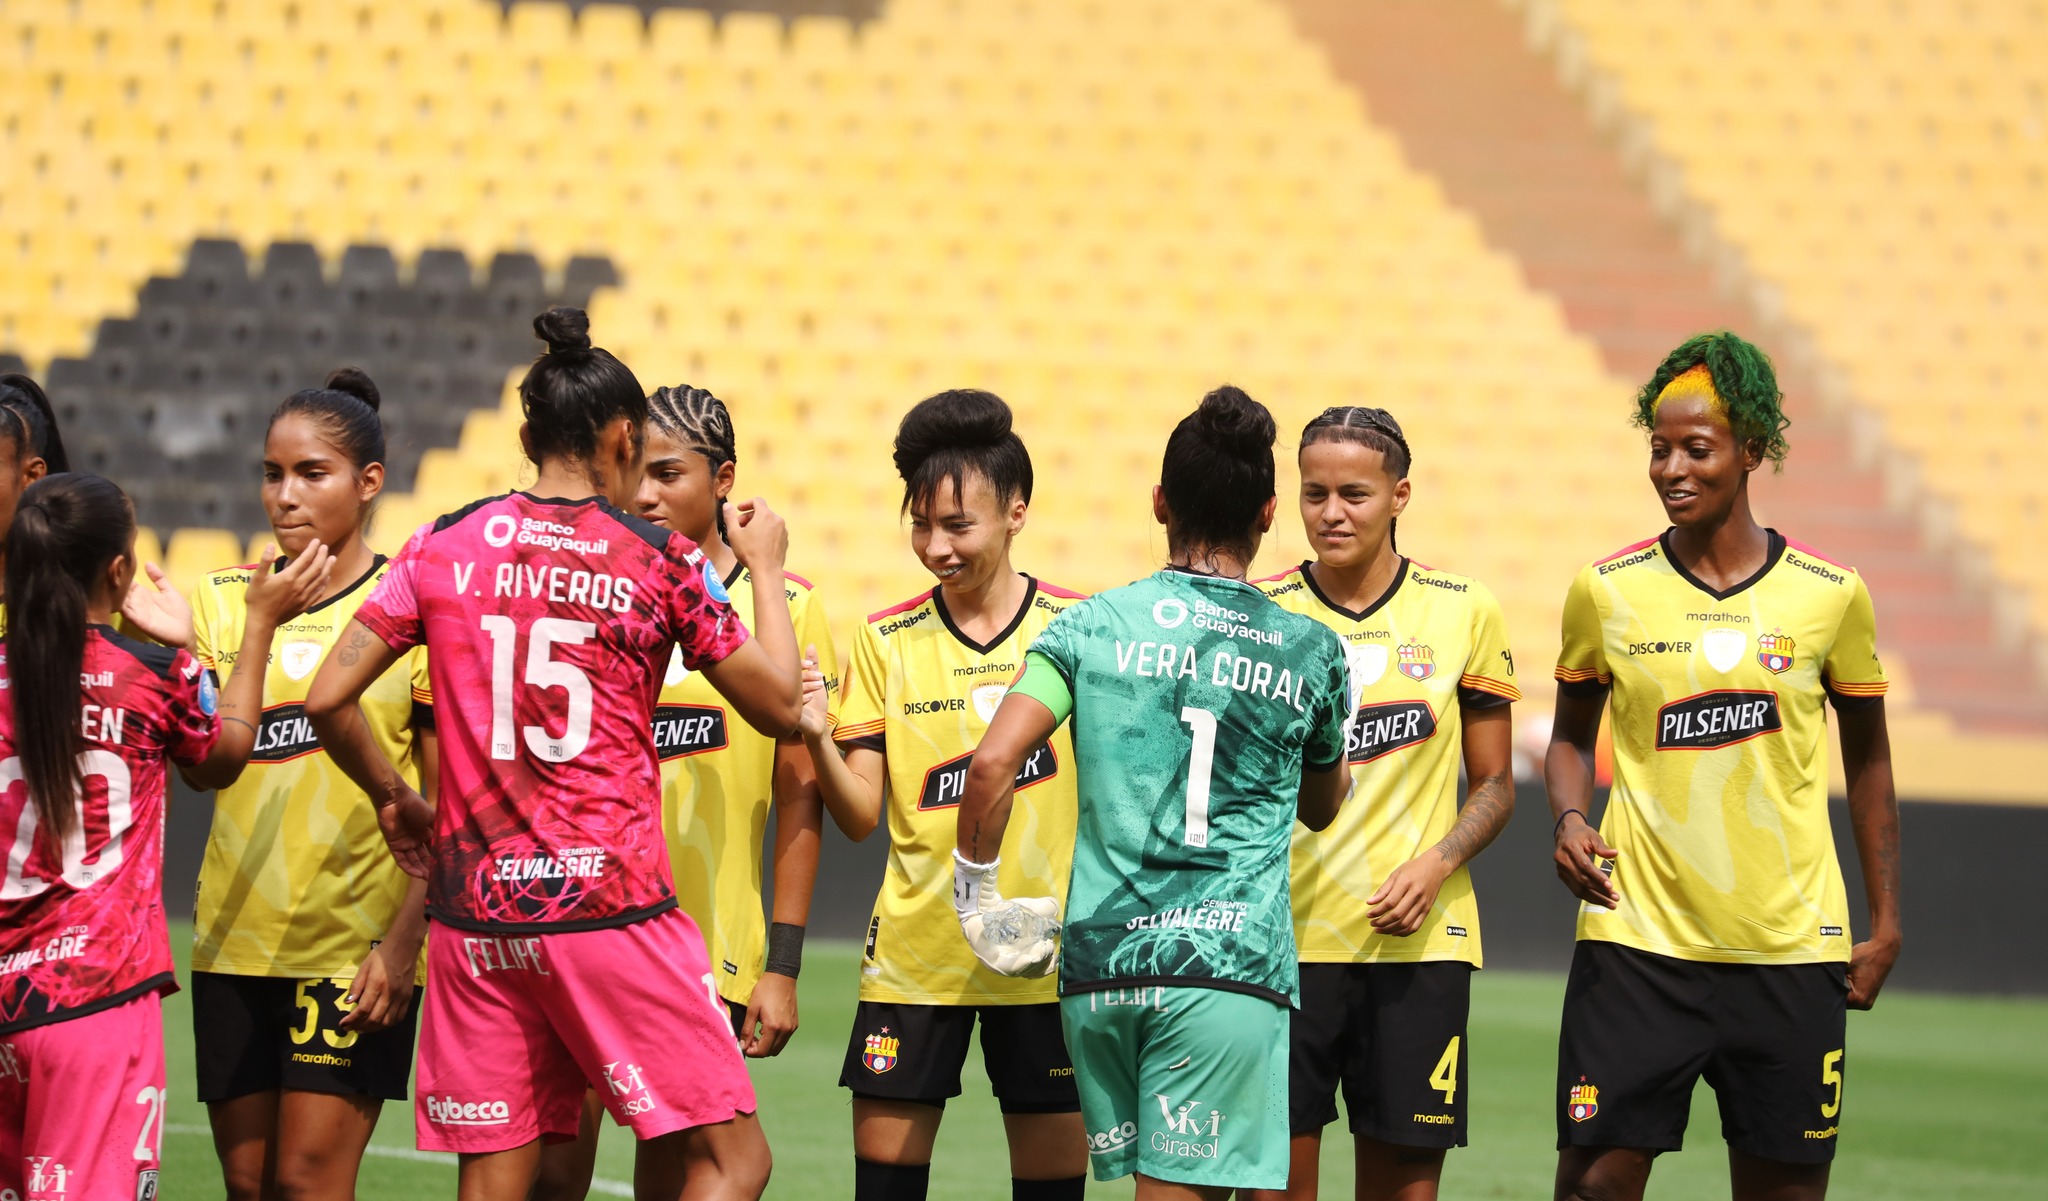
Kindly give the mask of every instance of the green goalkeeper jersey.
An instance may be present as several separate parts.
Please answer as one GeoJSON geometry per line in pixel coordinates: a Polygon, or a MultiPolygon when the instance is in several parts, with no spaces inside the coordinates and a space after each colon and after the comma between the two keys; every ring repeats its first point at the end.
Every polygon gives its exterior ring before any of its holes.
{"type": "Polygon", "coordinates": [[[1170,569],[1075,605],[1055,619],[1033,643],[1025,675],[1040,661],[1052,665],[1071,693],[1079,815],[1060,971],[1061,994],[1150,985],[1192,984],[1252,993],[1292,1004],[1298,991],[1289,886],[1290,846],[1302,767],[1329,770],[1344,759],[1349,705],[1344,651],[1327,626],[1284,609],[1244,582],[1170,569]]]}

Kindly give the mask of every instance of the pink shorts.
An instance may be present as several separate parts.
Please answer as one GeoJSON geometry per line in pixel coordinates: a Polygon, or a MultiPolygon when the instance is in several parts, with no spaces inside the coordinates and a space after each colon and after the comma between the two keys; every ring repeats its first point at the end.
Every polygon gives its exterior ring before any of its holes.
{"type": "Polygon", "coordinates": [[[418,1060],[416,1123],[419,1148],[464,1153],[501,1152],[541,1138],[557,1141],[576,1137],[585,1088],[595,1088],[616,1120],[642,1140],[754,1112],[756,1100],[724,1003],[718,998],[699,927],[679,909],[649,919],[614,928],[554,934],[489,935],[438,925],[432,932],[418,1060]]]}
{"type": "Polygon", "coordinates": [[[160,993],[154,991],[113,1008],[0,1036],[0,1196],[28,1201],[80,1201],[87,1198],[151,1201],[157,1196],[166,1078],[160,993]]]}

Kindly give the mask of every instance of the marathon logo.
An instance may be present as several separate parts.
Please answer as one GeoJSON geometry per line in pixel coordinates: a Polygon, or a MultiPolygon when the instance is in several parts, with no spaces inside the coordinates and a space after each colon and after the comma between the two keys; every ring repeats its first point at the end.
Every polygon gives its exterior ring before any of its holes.
{"type": "MultiPolygon", "coordinates": [[[[956,808],[962,801],[969,767],[974,756],[970,753],[931,768],[925,777],[917,808],[922,811],[956,808]]],[[[1015,777],[1014,788],[1020,791],[1055,776],[1058,770],[1057,756],[1048,743],[1043,743],[1028,756],[1015,777]]]]}
{"type": "Polygon", "coordinates": [[[1701,694],[1665,705],[1659,712],[1657,750],[1713,749],[1737,744],[1784,729],[1776,692],[1731,690],[1701,694]]]}
{"type": "Polygon", "coordinates": [[[1348,761],[1353,764],[1366,763],[1428,740],[1437,732],[1438,724],[1433,711],[1427,703],[1419,701],[1403,701],[1363,705],[1357,710],[1348,732],[1348,761]]]}
{"type": "Polygon", "coordinates": [[[317,751],[320,747],[305,713],[303,703],[277,706],[264,712],[250,757],[252,762],[273,764],[287,762],[317,751]]]}
{"type": "Polygon", "coordinates": [[[653,721],[653,737],[658,759],[663,762],[728,747],[729,743],[725,712],[721,707],[692,705],[663,705],[656,708],[653,721]]]}

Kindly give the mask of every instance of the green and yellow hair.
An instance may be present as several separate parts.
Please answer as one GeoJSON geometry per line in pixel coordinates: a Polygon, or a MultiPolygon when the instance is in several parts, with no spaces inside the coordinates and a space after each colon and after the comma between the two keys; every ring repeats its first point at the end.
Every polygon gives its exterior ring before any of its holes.
{"type": "Polygon", "coordinates": [[[1770,358],[1754,344],[1730,332],[1722,331],[1693,336],[1669,353],[1637,395],[1633,424],[1647,431],[1654,428],[1657,409],[1665,400],[1702,397],[1740,440],[1761,442],[1763,455],[1780,471],[1789,449],[1784,432],[1791,424],[1782,407],[1783,399],[1770,358]]]}

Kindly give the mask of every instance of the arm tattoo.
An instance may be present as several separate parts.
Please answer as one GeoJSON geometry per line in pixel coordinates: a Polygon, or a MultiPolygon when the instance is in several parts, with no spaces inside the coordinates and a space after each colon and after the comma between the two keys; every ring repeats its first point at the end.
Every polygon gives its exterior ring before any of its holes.
{"type": "Polygon", "coordinates": [[[338,662],[345,667],[353,667],[360,661],[363,649],[369,644],[370,634],[366,629],[358,625],[353,628],[347,640],[337,653],[338,662]]]}
{"type": "Polygon", "coordinates": [[[1448,863],[1455,867],[1469,861],[1493,841],[1505,826],[1512,812],[1514,786],[1511,773],[1504,771],[1483,779],[1473,786],[1454,826],[1437,844],[1435,850],[1448,863]]]}

